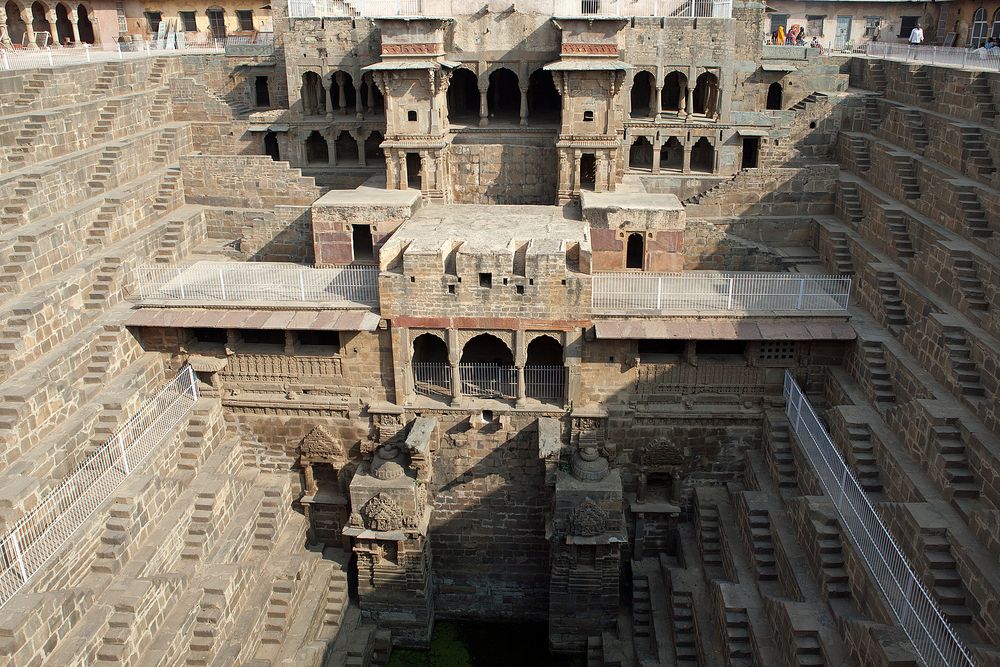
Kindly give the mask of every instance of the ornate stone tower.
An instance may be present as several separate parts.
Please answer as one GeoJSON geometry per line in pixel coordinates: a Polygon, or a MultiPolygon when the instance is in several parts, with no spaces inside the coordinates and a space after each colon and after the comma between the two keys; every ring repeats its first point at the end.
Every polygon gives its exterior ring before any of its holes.
{"type": "Polygon", "coordinates": [[[552,649],[558,651],[585,651],[588,636],[614,629],[619,602],[620,545],[627,541],[622,504],[622,484],[619,470],[610,470],[608,460],[601,455],[595,447],[589,445],[574,450],[569,472],[561,471],[557,475],[553,517],[551,527],[551,568],[549,610],[549,636],[552,649]]]}
{"type": "Polygon", "coordinates": [[[343,533],[353,539],[353,551],[357,555],[358,591],[363,614],[383,627],[390,628],[398,644],[426,645],[429,641],[433,623],[433,601],[431,593],[430,552],[427,531],[430,515],[425,482],[418,480],[418,472],[411,467],[410,457],[393,444],[379,446],[371,460],[361,465],[350,484],[351,514],[349,524],[343,533]]]}
{"type": "Polygon", "coordinates": [[[618,59],[617,33],[624,26],[624,19],[589,17],[585,19],[555,19],[556,25],[562,30],[561,59],[546,66],[546,70],[551,71],[562,98],[562,114],[560,134],[557,144],[559,163],[558,201],[563,204],[586,190],[601,192],[613,190],[620,174],[620,135],[623,130],[622,112],[617,100],[629,66],[618,59]]]}
{"type": "Polygon", "coordinates": [[[376,20],[382,36],[382,61],[364,68],[372,74],[385,99],[386,107],[386,139],[382,146],[386,157],[388,189],[419,189],[426,200],[443,201],[448,188],[445,155],[447,147],[447,89],[451,71],[457,64],[444,61],[444,29],[450,18],[385,18],[376,20]]]}

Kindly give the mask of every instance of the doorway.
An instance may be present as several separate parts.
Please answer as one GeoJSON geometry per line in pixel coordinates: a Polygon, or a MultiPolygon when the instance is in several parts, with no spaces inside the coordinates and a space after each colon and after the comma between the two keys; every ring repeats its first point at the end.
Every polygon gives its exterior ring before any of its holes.
{"type": "Polygon", "coordinates": [[[755,168],[759,166],[759,159],[760,137],[743,137],[743,147],[741,163],[741,168],[755,168]]]}
{"type": "Polygon", "coordinates": [[[837,16],[836,23],[836,28],[834,44],[834,49],[843,49],[850,40],[852,25],[852,16],[837,16]]]}

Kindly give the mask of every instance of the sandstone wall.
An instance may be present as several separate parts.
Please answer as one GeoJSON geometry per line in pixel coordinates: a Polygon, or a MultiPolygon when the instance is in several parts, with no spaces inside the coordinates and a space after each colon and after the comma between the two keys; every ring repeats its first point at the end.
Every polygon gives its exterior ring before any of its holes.
{"type": "Polygon", "coordinates": [[[448,158],[454,203],[489,204],[551,204],[555,201],[557,185],[557,154],[554,147],[542,147],[491,144],[487,145],[454,145],[449,149],[448,158]]]}
{"type": "Polygon", "coordinates": [[[287,162],[276,162],[267,156],[226,156],[190,155],[182,158],[181,162],[186,202],[215,206],[265,209],[280,205],[309,205],[319,197],[320,193],[312,178],[303,177],[298,169],[291,169],[287,162]]]}

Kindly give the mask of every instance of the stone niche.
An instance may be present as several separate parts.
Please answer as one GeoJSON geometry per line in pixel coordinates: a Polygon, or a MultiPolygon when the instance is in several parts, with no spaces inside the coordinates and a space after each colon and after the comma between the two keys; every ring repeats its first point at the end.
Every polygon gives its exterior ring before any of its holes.
{"type": "Polygon", "coordinates": [[[624,269],[652,271],[679,271],[684,269],[684,231],[687,225],[684,208],[677,196],[670,194],[647,194],[640,197],[629,193],[598,193],[584,192],[581,197],[582,212],[591,229],[592,257],[592,271],[618,271],[624,269]]]}

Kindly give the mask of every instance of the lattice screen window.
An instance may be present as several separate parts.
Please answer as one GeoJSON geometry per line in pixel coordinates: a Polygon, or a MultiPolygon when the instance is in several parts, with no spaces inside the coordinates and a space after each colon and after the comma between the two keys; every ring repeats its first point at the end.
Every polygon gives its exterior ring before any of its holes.
{"type": "Polygon", "coordinates": [[[797,344],[793,341],[765,341],[760,343],[759,359],[765,361],[785,361],[792,360],[796,357],[797,344]]]}

